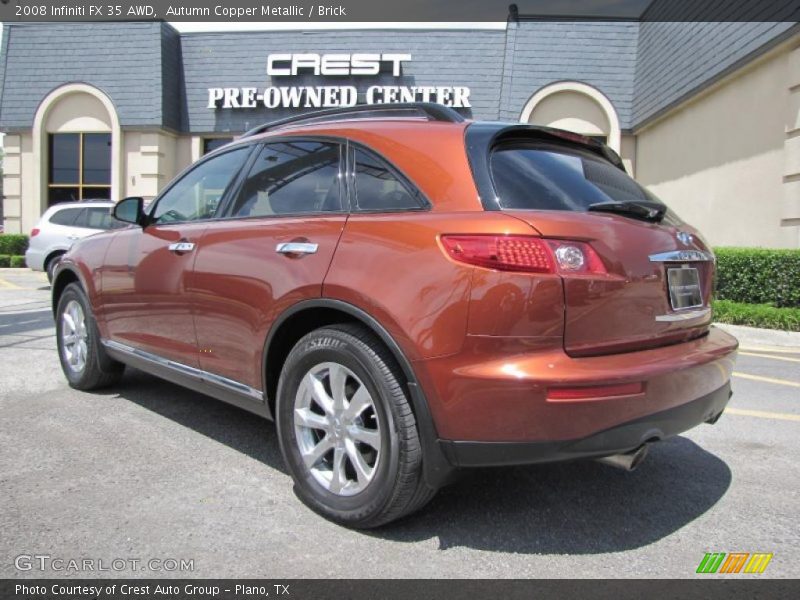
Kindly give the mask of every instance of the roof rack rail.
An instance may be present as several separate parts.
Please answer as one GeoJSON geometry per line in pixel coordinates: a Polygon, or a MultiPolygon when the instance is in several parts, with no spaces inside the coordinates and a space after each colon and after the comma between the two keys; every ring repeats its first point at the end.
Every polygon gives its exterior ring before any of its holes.
{"type": "Polygon", "coordinates": [[[404,103],[361,105],[314,111],[266,123],[252,129],[243,134],[242,138],[251,136],[294,124],[310,124],[349,119],[386,118],[424,118],[428,120],[455,123],[462,122],[466,119],[452,108],[440,104],[428,102],[416,102],[414,103],[404,103]]]}

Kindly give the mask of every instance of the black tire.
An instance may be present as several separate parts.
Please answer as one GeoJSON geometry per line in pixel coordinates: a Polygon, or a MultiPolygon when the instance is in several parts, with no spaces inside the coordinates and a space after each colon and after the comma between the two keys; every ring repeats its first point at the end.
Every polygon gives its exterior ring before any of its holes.
{"type": "Polygon", "coordinates": [[[99,332],[88,299],[80,286],[76,283],[71,283],[66,287],[59,300],[56,315],[56,335],[58,351],[62,370],[71,387],[81,390],[93,390],[109,386],[119,381],[124,371],[125,366],[109,357],[100,342],[99,332]],[[64,325],[65,313],[73,302],[79,305],[84,318],[85,342],[85,349],[78,352],[84,356],[82,367],[71,364],[67,355],[68,351],[65,345],[65,329],[64,325]]]}
{"type": "Polygon", "coordinates": [[[335,522],[350,527],[364,529],[377,527],[398,519],[420,508],[436,493],[425,484],[422,472],[423,455],[414,415],[402,384],[402,374],[392,355],[378,337],[365,327],[354,324],[341,324],[318,329],[303,337],[295,346],[284,363],[278,386],[276,408],[276,421],[281,451],[294,480],[296,494],[310,509],[335,522]],[[325,363],[342,365],[357,377],[371,395],[380,429],[381,454],[374,467],[372,478],[363,490],[348,497],[333,493],[318,482],[303,461],[294,425],[295,400],[302,380],[310,371],[325,363]]]}
{"type": "Polygon", "coordinates": [[[49,283],[52,284],[55,269],[64,253],[60,253],[52,256],[47,262],[45,266],[45,270],[47,277],[49,283]]]}

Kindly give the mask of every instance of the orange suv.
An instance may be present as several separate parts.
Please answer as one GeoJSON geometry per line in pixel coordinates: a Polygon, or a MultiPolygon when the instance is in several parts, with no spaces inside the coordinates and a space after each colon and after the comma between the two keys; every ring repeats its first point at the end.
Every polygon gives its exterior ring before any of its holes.
{"type": "Polygon", "coordinates": [[[603,143],[564,131],[527,125],[468,121],[452,110],[432,103],[358,107],[313,113],[265,125],[198,161],[175,179],[145,211],[141,198],[125,198],[113,208],[114,217],[131,225],[87,238],[74,245],[56,269],[52,291],[60,360],[69,385],[85,391],[114,383],[127,364],[275,421],[281,448],[301,501],[328,518],[351,527],[376,527],[422,507],[460,468],[593,458],[628,470],[637,466],[649,444],[719,418],[728,400],[737,340],[710,325],[714,256],[699,234],[626,174],[619,157],[603,143]]]}

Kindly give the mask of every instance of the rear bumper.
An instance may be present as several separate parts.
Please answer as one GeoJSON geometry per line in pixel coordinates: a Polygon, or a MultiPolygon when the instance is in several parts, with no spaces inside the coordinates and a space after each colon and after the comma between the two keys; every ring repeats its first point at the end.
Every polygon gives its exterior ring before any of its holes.
{"type": "Polygon", "coordinates": [[[45,256],[44,252],[38,249],[29,247],[25,254],[25,258],[26,264],[31,270],[44,271],[44,262],[45,256]]]}
{"type": "Polygon", "coordinates": [[[624,423],[581,439],[552,442],[472,442],[439,440],[440,448],[451,464],[458,467],[476,467],[527,464],[606,456],[631,451],[646,443],[665,439],[690,429],[703,422],[714,422],[724,410],[732,393],[727,383],[718,389],[700,398],[679,406],[624,423]]]}
{"type": "MultiPolygon", "coordinates": [[[[674,410],[689,419],[679,427],[655,424],[654,429],[663,429],[664,435],[672,435],[708,419],[707,411],[699,410],[697,415],[685,406],[698,401],[701,408],[706,401],[713,408],[727,395],[738,344],[735,338],[713,326],[707,335],[689,342],[628,353],[590,357],[570,357],[560,348],[561,338],[543,339],[539,341],[487,337],[468,339],[463,351],[456,355],[416,363],[418,379],[427,399],[439,439],[445,447],[455,448],[473,442],[477,451],[484,443],[547,444],[556,448],[572,448],[578,441],[593,439],[633,423],[646,423],[674,410]],[[559,399],[547,393],[554,388],[630,384],[639,384],[639,393],[621,396],[579,399],[559,399]]],[[[626,441],[603,447],[602,452],[611,453],[630,447],[626,441]]],[[[639,438],[630,443],[635,447],[639,438]]]]}

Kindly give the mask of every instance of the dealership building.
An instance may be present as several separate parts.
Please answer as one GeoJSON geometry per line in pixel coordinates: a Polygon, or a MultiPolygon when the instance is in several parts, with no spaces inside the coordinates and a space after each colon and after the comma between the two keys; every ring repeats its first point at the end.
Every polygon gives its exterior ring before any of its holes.
{"type": "Polygon", "coordinates": [[[520,122],[559,127],[602,139],[620,154],[629,172],[689,222],[701,228],[712,244],[800,248],[800,30],[796,23],[662,22],[655,20],[544,20],[511,18],[504,28],[334,29],[181,33],[167,23],[4,24],[0,61],[0,131],[4,132],[4,231],[28,232],[48,205],[62,201],[133,196],[153,197],[180,171],[200,156],[259,124],[317,108],[415,100],[446,103],[470,118],[520,122]]]}

